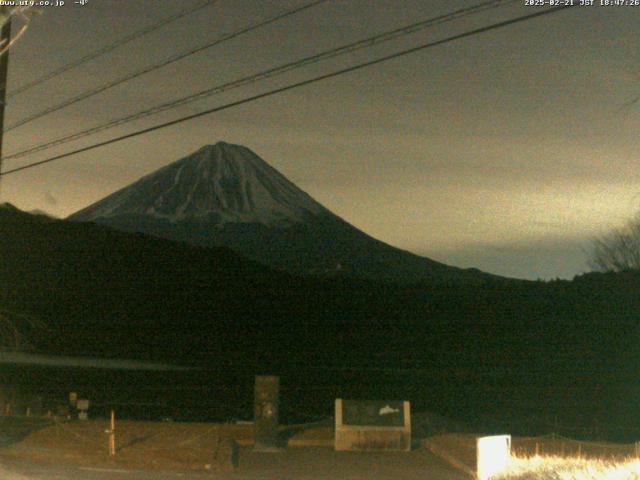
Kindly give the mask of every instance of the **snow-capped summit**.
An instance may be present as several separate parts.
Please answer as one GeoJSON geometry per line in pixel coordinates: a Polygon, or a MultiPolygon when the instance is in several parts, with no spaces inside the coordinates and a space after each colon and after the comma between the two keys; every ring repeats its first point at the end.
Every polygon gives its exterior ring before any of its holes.
{"type": "Polygon", "coordinates": [[[246,147],[219,142],[202,148],[191,155],[156,171],[69,217],[72,221],[90,221],[123,231],[138,232],[204,247],[223,246],[247,257],[276,269],[301,274],[337,275],[411,282],[426,280],[445,281],[481,281],[489,276],[475,270],[461,270],[393,247],[371,237],[326,209],[246,147]]]}
{"type": "Polygon", "coordinates": [[[175,222],[188,220],[212,222],[216,224],[233,223],[258,223],[266,225],[284,225],[302,221],[310,215],[329,213],[326,209],[297,187],[248,148],[219,141],[214,145],[205,146],[194,153],[146,176],[72,216],[73,220],[90,221],[125,215],[145,216],[175,222]]]}

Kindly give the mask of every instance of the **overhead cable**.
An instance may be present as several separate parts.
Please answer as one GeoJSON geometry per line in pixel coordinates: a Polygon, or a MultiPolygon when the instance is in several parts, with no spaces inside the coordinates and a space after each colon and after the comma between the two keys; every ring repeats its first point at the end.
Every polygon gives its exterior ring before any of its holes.
{"type": "Polygon", "coordinates": [[[167,17],[152,25],[145,27],[117,40],[112,43],[102,47],[80,58],[62,66],[30,82],[24,84],[8,93],[9,99],[18,95],[32,88],[56,77],[68,71],[105,54],[136,39],[148,34],[201,9],[217,2],[219,0],[205,0],[188,9],[186,9],[172,16],[167,17]]]}
{"type": "Polygon", "coordinates": [[[60,103],[35,113],[15,122],[4,129],[5,133],[50,114],[68,107],[110,89],[162,68],[171,64],[242,35],[320,4],[330,0],[315,0],[311,2],[301,6],[281,12],[266,19],[260,20],[229,34],[224,35],[213,41],[197,47],[189,49],[169,57],[159,62],[119,78],[97,87],[81,93],[60,103]]]}
{"type": "Polygon", "coordinates": [[[112,121],[30,147],[24,150],[16,152],[4,157],[4,160],[16,159],[42,151],[144,118],[225,92],[234,89],[283,74],[316,63],[396,39],[439,24],[456,20],[488,10],[493,9],[519,0],[491,0],[446,14],[420,21],[373,36],[297,60],[280,65],[242,78],[206,89],[120,118],[112,121]]]}
{"type": "Polygon", "coordinates": [[[123,135],[114,138],[35,162],[0,173],[3,176],[39,166],[78,154],[92,150],[131,138],[149,133],[188,121],[235,107],[278,94],[322,81],[398,58],[430,48],[475,35],[562,11],[571,8],[576,5],[567,5],[543,10],[530,14],[514,18],[451,36],[444,39],[420,45],[355,65],[281,87],[203,111],[123,135]]]}

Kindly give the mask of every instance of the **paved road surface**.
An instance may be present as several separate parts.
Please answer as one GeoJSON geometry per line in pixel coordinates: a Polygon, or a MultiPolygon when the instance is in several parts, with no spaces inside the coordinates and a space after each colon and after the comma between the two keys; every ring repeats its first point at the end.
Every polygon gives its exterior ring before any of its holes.
{"type": "Polygon", "coordinates": [[[427,451],[416,451],[408,453],[371,453],[337,452],[329,449],[315,448],[288,449],[285,453],[255,453],[244,449],[240,455],[240,466],[232,473],[168,473],[114,470],[83,469],[67,467],[44,468],[35,464],[17,463],[5,463],[6,469],[19,475],[24,475],[27,479],[6,477],[6,480],[190,480],[321,480],[338,478],[344,480],[466,480],[467,477],[427,451]]]}

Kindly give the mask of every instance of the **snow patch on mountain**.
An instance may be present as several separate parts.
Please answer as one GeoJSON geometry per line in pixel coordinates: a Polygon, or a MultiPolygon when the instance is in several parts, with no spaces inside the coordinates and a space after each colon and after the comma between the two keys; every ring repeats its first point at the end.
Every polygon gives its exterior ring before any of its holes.
{"type": "Polygon", "coordinates": [[[329,214],[327,210],[246,147],[219,142],[202,148],[193,154],[167,166],[106,197],[102,200],[71,216],[71,220],[88,221],[124,215],[151,217],[176,222],[187,220],[199,220],[217,224],[254,222],[272,226],[302,222],[309,215],[329,214]]]}

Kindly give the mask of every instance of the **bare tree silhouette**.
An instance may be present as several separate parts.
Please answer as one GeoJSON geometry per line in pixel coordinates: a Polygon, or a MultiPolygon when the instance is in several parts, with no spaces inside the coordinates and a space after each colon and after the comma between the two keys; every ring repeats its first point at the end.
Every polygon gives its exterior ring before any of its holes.
{"type": "Polygon", "coordinates": [[[621,271],[640,270],[640,213],[622,227],[615,229],[609,233],[593,240],[590,255],[590,266],[594,269],[600,271],[621,271]]]}

